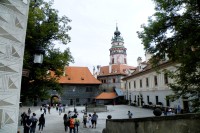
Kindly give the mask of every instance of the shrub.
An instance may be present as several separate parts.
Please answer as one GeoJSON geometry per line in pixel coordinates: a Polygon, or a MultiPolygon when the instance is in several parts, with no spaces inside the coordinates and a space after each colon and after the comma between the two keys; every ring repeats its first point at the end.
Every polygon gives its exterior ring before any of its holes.
{"type": "Polygon", "coordinates": [[[162,112],[160,108],[155,108],[153,112],[154,115],[157,116],[161,116],[162,112]]]}

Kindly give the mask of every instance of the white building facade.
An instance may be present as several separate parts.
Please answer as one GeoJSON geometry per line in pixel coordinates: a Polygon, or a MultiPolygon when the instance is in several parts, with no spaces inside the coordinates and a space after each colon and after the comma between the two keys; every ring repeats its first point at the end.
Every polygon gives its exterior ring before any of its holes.
{"type": "Polygon", "coordinates": [[[165,70],[175,71],[176,69],[176,64],[174,63],[165,61],[160,65],[159,66],[157,70],[153,69],[150,64],[141,61],[141,58],[137,58],[139,59],[137,69],[133,72],[131,76],[128,76],[123,79],[125,87],[125,95],[127,100],[129,100],[129,103],[133,103],[137,105],[137,106],[150,105],[148,104],[155,105],[161,105],[164,107],[178,108],[176,107],[179,106],[183,109],[188,107],[188,101],[186,100],[180,99],[173,102],[169,100],[168,101],[168,96],[173,93],[171,89],[171,88],[168,87],[168,83],[173,83],[173,80],[169,78],[165,70]]]}

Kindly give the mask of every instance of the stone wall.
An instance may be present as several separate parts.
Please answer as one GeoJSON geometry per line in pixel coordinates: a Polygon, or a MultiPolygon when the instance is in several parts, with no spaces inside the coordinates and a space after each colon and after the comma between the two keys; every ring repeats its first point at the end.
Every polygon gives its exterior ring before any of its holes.
{"type": "Polygon", "coordinates": [[[107,108],[107,106],[103,105],[99,106],[93,107],[88,106],[87,108],[87,112],[104,112],[108,111],[107,108]]]}
{"type": "Polygon", "coordinates": [[[155,117],[140,118],[130,119],[116,119],[106,120],[106,127],[103,131],[103,133],[200,133],[200,125],[199,127],[200,119],[200,114],[186,114],[184,115],[167,116],[155,117]]]}
{"type": "Polygon", "coordinates": [[[29,0],[0,0],[0,133],[16,133],[17,131],[18,124],[19,104],[21,84],[22,71],[25,42],[28,14],[29,4],[29,0]]]}

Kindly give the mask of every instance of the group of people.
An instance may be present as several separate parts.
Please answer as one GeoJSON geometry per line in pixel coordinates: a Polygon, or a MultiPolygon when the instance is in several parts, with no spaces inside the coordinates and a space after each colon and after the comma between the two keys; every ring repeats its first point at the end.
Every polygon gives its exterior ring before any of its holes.
{"type": "Polygon", "coordinates": [[[45,119],[44,114],[41,114],[40,119],[39,117],[39,121],[36,117],[36,114],[34,113],[33,112],[31,117],[31,111],[29,107],[28,112],[29,113],[23,112],[21,115],[21,125],[23,125],[24,129],[24,133],[35,133],[36,127],[37,127],[37,123],[38,123],[39,129],[39,131],[42,131],[44,126],[45,126],[45,119]]]}
{"type": "Polygon", "coordinates": [[[80,124],[80,121],[78,117],[78,113],[76,112],[75,111],[73,115],[72,111],[68,111],[68,114],[64,114],[63,118],[64,124],[64,128],[65,132],[67,132],[69,127],[70,133],[74,132],[72,133],[75,133],[77,132],[78,133],[78,128],[80,124]]]}
{"type": "Polygon", "coordinates": [[[96,113],[95,111],[93,115],[89,114],[88,116],[87,113],[84,113],[83,118],[83,127],[85,128],[89,127],[90,128],[96,128],[96,127],[98,116],[96,113]]]}
{"type": "MultiPolygon", "coordinates": [[[[78,133],[79,128],[80,124],[80,121],[78,117],[78,113],[76,112],[69,111],[68,114],[64,114],[63,118],[64,124],[64,128],[65,132],[67,132],[69,128],[70,133],[78,133]]],[[[83,118],[83,127],[85,128],[89,127],[90,128],[96,128],[97,121],[98,115],[96,113],[95,111],[93,115],[89,114],[88,116],[87,113],[84,113],[83,118]]]]}
{"type": "MultiPolygon", "coordinates": [[[[45,126],[45,119],[44,115],[46,114],[46,108],[47,108],[50,106],[46,107],[41,106],[41,109],[40,109],[42,113],[40,117],[38,118],[36,117],[36,113],[32,112],[30,108],[28,109],[27,113],[25,112],[24,111],[21,115],[21,125],[23,125],[24,129],[24,133],[35,133],[36,131],[37,125],[39,131],[43,131],[43,129],[45,126]],[[45,112],[42,112],[43,111],[45,112]]],[[[65,113],[63,117],[64,125],[64,129],[66,133],[69,130],[70,133],[78,133],[79,128],[80,124],[80,121],[78,117],[79,115],[77,111],[78,110],[73,110],[75,111],[68,111],[68,113],[65,113]]],[[[83,116],[83,121],[82,121],[84,129],[85,128],[96,128],[98,116],[95,111],[92,115],[90,114],[87,115],[86,111],[83,116]]],[[[49,115],[50,113],[50,109],[49,109],[48,113],[49,111],[49,115]]],[[[59,106],[58,107],[59,109],[59,106]]]]}

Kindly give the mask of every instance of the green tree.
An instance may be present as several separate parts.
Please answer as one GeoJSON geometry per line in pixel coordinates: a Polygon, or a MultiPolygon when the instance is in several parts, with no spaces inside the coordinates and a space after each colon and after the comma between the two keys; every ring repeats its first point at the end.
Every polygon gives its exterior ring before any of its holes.
{"type": "Polygon", "coordinates": [[[154,54],[150,62],[156,66],[161,59],[166,55],[168,56],[170,60],[181,65],[177,69],[176,73],[170,73],[171,77],[176,81],[174,83],[169,85],[174,92],[174,95],[170,98],[175,99],[182,97],[187,97],[191,102],[194,108],[194,112],[200,110],[200,98],[199,100],[200,92],[200,1],[198,0],[153,0],[155,3],[155,13],[150,17],[148,21],[148,25],[142,25],[142,31],[138,32],[138,36],[142,41],[143,46],[144,44],[144,49],[148,52],[154,54]]]}
{"type": "Polygon", "coordinates": [[[23,68],[31,71],[29,77],[22,77],[22,88],[21,93],[22,97],[22,101],[24,101],[28,98],[29,100],[33,100],[37,98],[43,99],[47,99],[49,95],[48,96],[48,91],[53,89],[58,91],[58,93],[62,91],[61,87],[58,83],[58,78],[63,74],[64,66],[69,65],[69,62],[73,62],[73,58],[71,55],[69,48],[66,48],[63,53],[59,48],[54,48],[55,43],[61,43],[65,45],[70,42],[70,38],[68,32],[71,28],[68,23],[72,21],[68,17],[64,16],[60,17],[58,15],[58,11],[52,8],[53,1],[47,2],[42,1],[44,0],[38,0],[37,3],[35,1],[31,1],[29,9],[29,13],[28,20],[26,37],[25,44],[25,50],[24,55],[23,68]],[[43,64],[39,66],[33,63],[33,57],[35,49],[39,46],[45,49],[45,54],[43,64]],[[51,74],[52,70],[54,73],[53,77],[51,74]]]}

